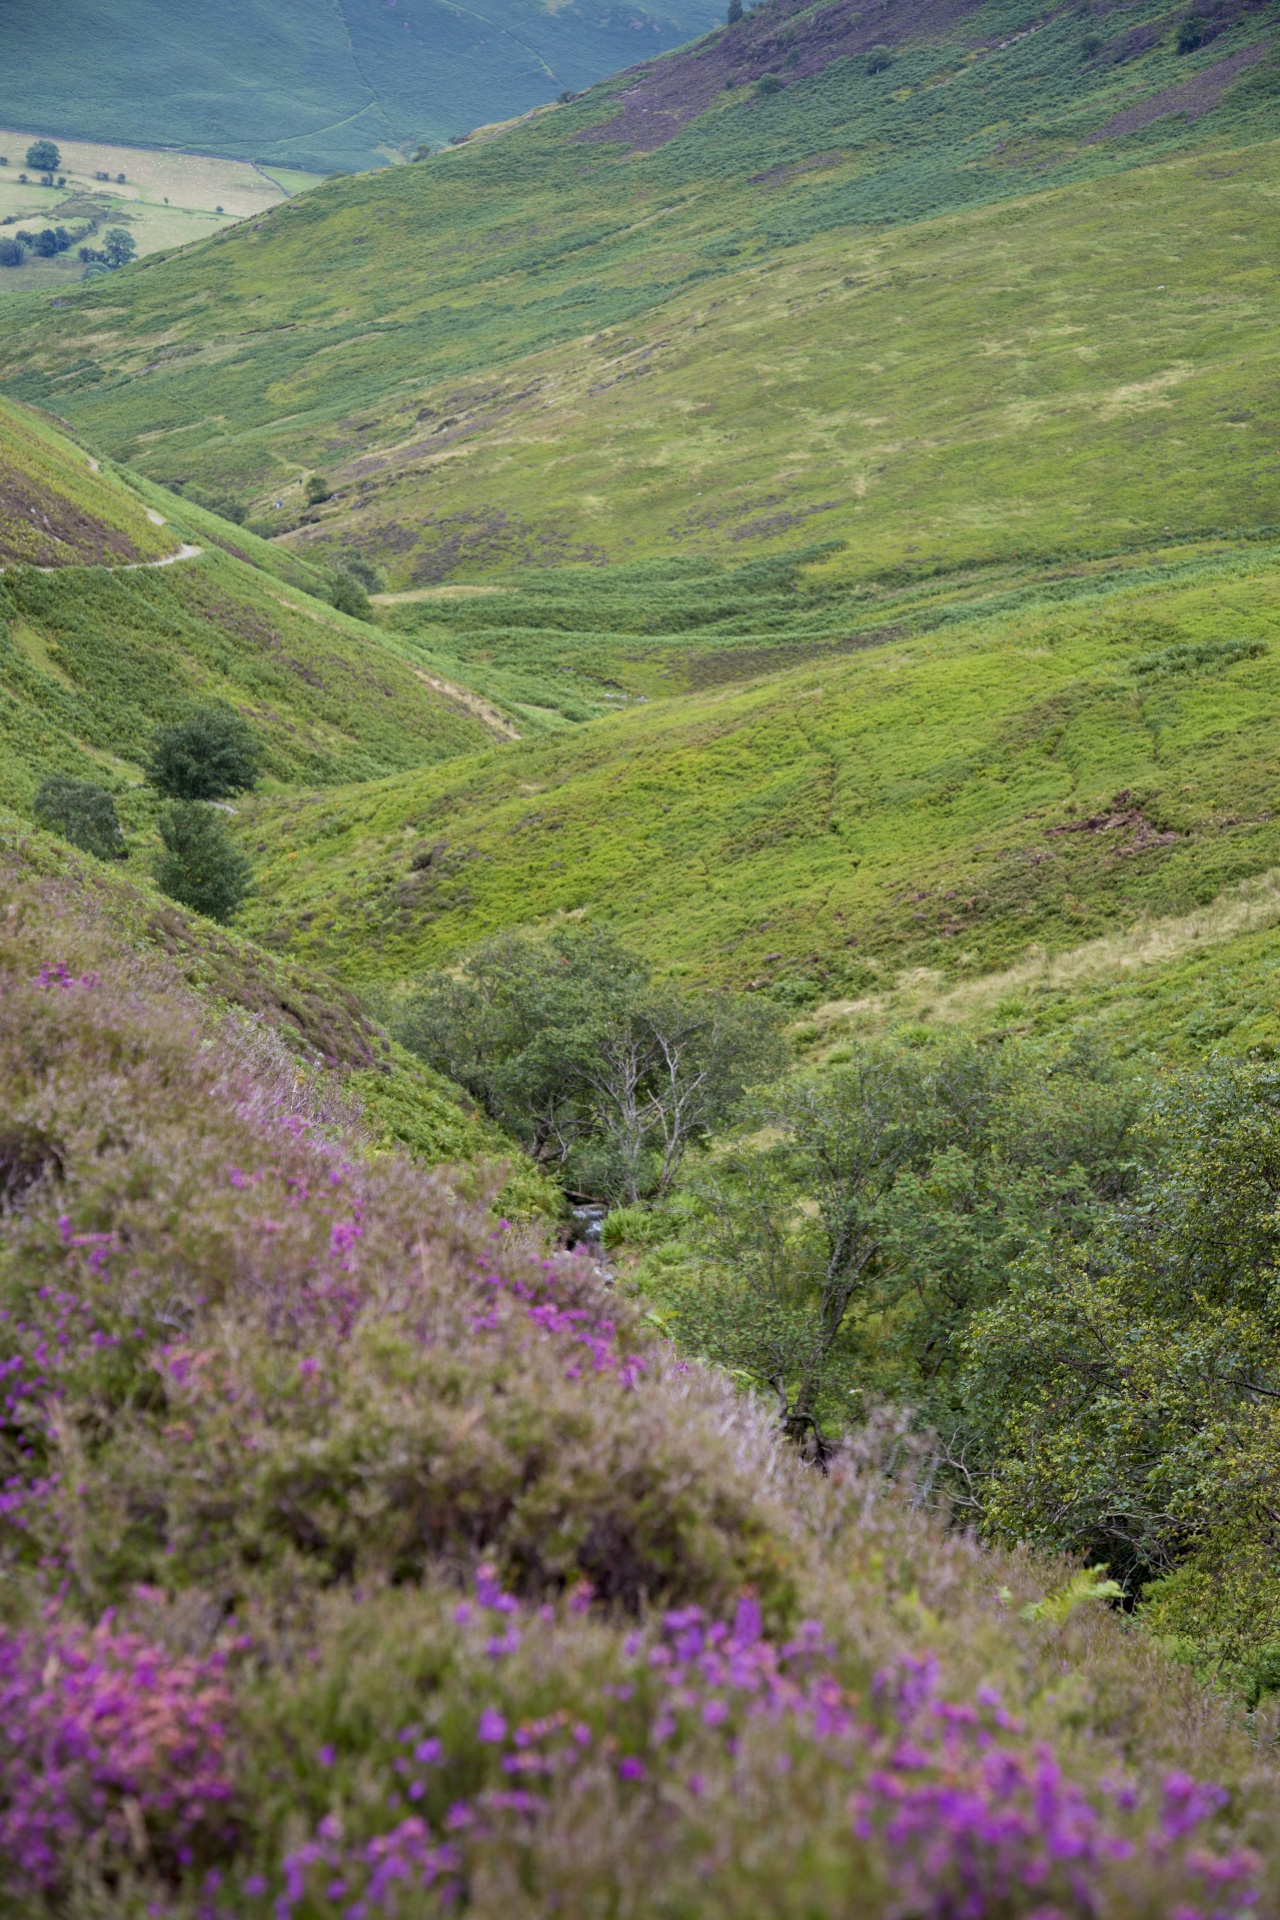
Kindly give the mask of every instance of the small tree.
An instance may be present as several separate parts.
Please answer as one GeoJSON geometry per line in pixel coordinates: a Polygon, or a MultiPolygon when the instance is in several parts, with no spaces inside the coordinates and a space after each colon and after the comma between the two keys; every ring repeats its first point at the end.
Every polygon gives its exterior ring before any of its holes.
{"type": "Polygon", "coordinates": [[[1200,48],[1210,36],[1207,21],[1193,12],[1181,21],[1176,40],[1176,47],[1178,55],[1185,55],[1200,48]]]}
{"type": "Polygon", "coordinates": [[[137,249],[132,235],[124,228],[114,227],[107,230],[104,236],[103,256],[108,266],[114,270],[125,266],[135,258],[137,249]]]}
{"type": "Polygon", "coordinates": [[[25,258],[25,251],[23,247],[16,239],[5,237],[0,239],[0,267],[17,267],[22,265],[25,258]]]}
{"type": "Polygon", "coordinates": [[[156,868],[157,885],[168,897],[220,923],[228,923],[252,887],[252,870],[248,859],[230,840],[224,821],[214,808],[195,800],[174,804],[158,823],[165,851],[156,868]]]}
{"type": "Polygon", "coordinates": [[[756,91],[758,95],[765,96],[775,94],[783,90],[783,82],[776,74],[767,73],[759,80],[756,91]]]}
{"type": "Polygon", "coordinates": [[[102,860],[123,860],[128,858],[128,852],[112,795],[98,785],[61,773],[49,776],[38,789],[32,810],[39,825],[102,860]]]}
{"type": "Polygon", "coordinates": [[[729,25],[735,24],[743,18],[743,9],[742,0],[729,0],[726,18],[729,25]]]}
{"type": "Polygon", "coordinates": [[[26,164],[29,169],[51,179],[61,165],[61,157],[59,149],[53,141],[46,139],[34,141],[28,148],[26,154],[26,164]]]}
{"type": "Polygon", "coordinates": [[[332,496],[332,490],[323,476],[318,474],[312,474],[308,479],[305,485],[305,493],[308,504],[317,505],[329,500],[332,496]]]}
{"type": "Polygon", "coordinates": [[[259,748],[254,734],[240,715],[227,705],[193,708],[187,715],[155,736],[147,771],[149,782],[167,798],[183,801],[217,800],[254,788],[259,774],[259,748]]]}
{"type": "Polygon", "coordinates": [[[328,595],[330,602],[336,609],[351,617],[368,620],[372,617],[372,609],[364,586],[345,572],[337,572],[330,576],[328,595]]]}

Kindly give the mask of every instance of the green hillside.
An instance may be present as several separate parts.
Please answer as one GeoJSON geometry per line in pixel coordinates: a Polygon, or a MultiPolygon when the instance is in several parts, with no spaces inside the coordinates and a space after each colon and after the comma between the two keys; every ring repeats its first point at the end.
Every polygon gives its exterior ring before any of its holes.
{"type": "Polygon", "coordinates": [[[1263,524],[1274,518],[1270,209],[1276,183],[1274,10],[1215,16],[1205,45],[1179,54],[1180,15],[1146,4],[1098,31],[1076,13],[991,5],[950,18],[865,19],[773,1],[735,27],[499,136],[369,180],[333,182],[201,248],[77,294],[59,311],[16,304],[0,367],[7,389],[56,408],[145,472],[229,491],[298,546],[358,546],[402,588],[532,565],[677,554],[747,556],[815,539],[848,539],[847,570],[1122,545],[1163,533],[1263,524]],[[311,512],[301,487],[318,470],[335,498],[311,512]]]}
{"type": "Polygon", "coordinates": [[[129,565],[175,553],[178,544],[157,509],[148,510],[141,499],[32,410],[0,401],[0,568],[21,564],[47,567],[80,564],[129,565]]]}
{"type": "Polygon", "coordinates": [[[475,759],[317,798],[257,803],[249,833],[270,850],[252,923],[359,978],[401,976],[505,924],[582,910],[606,920],[665,965],[694,978],[773,986],[800,1003],[856,992],[916,965],[966,977],[1010,965],[1032,943],[1057,951],[1150,913],[1182,912],[1280,861],[1275,795],[1280,765],[1280,553],[1265,545],[1174,554],[1142,571],[1102,572],[940,608],[902,606],[890,627],[867,624],[865,647],[815,649],[806,664],[648,706],[475,759]],[[447,842],[449,859],[410,873],[419,845],[447,842]]]}
{"type": "Polygon", "coordinates": [[[458,695],[444,694],[394,639],[335,611],[324,598],[325,583],[304,566],[211,512],[100,465],[40,416],[5,406],[1,473],[11,510],[4,524],[12,558],[0,576],[0,801],[25,811],[42,777],[56,771],[101,781],[127,801],[135,825],[149,820],[150,796],[135,792],[153,730],[190,701],[226,700],[248,717],[262,743],[269,785],[308,785],[375,777],[476,748],[493,732],[458,695]],[[127,557],[160,548],[158,565],[127,557]],[[26,501],[38,503],[35,520],[23,516],[26,501]]]}
{"type": "Polygon", "coordinates": [[[143,146],[175,147],[322,171],[377,167],[423,141],[441,142],[476,125],[523,112],[565,90],[585,87],[623,64],[707,29],[719,12],[705,0],[658,0],[644,9],[586,0],[551,6],[536,0],[496,0],[481,13],[433,0],[347,0],[330,8],[298,0],[237,0],[213,10],[172,9],[156,0],[132,0],[124,19],[80,0],[53,11],[19,3],[0,13],[0,124],[25,126],[36,112],[46,133],[143,146]]]}

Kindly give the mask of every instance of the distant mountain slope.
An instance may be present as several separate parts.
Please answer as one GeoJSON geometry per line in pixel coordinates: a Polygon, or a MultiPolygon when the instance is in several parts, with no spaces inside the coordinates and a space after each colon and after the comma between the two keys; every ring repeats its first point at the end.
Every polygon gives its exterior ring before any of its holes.
{"type": "Polygon", "coordinates": [[[20,563],[42,566],[137,563],[176,551],[178,541],[149,518],[142,500],[32,410],[0,401],[0,568],[20,563]]]}
{"type": "Polygon", "coordinates": [[[165,5],[164,0],[135,0],[110,8],[79,0],[51,9],[29,0],[12,0],[0,10],[0,122],[26,126],[35,115],[49,134],[202,150],[317,169],[369,168],[424,139],[438,143],[475,125],[520,113],[566,89],[581,89],[640,55],[677,44],[711,25],[721,12],[711,0],[657,0],[634,8],[615,0],[485,0],[479,7],[438,0],[232,0],[213,8],[165,5]]]}
{"type": "Polygon", "coordinates": [[[564,561],[717,553],[736,560],[818,539],[845,539],[855,568],[1124,544],[1153,534],[1275,520],[1275,453],[1272,205],[1279,180],[1277,2],[1204,21],[1207,43],[1180,55],[1183,15],[1156,0],[1096,20],[1015,0],[894,5],[857,20],[841,0],[807,11],[773,0],[731,29],[598,88],[583,101],[417,165],[322,187],[211,244],[84,289],[62,311],[15,303],[0,362],[5,387],[82,422],[118,456],[164,480],[197,480],[252,504],[255,518],[304,547],[354,546],[383,563],[398,588],[564,561]],[[335,498],[310,510],[302,484],[319,469],[335,498]]]}

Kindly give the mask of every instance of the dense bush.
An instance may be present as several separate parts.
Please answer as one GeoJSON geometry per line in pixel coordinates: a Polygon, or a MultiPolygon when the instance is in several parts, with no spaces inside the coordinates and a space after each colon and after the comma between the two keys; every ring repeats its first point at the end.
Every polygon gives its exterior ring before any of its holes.
{"type": "Polygon", "coordinates": [[[742,1118],[740,1138],[722,1140],[714,1157],[687,1182],[676,1217],[689,1263],[681,1267],[670,1247],[660,1249],[650,1280],[685,1343],[758,1381],[776,1399],[783,1425],[799,1437],[841,1430],[869,1396],[899,1395],[937,1425],[963,1458],[970,1428],[957,1380],[964,1336],[976,1311],[1005,1295],[1018,1262],[1032,1248],[1089,1238],[1103,1204],[1123,1193],[1133,1176],[1128,1135],[1138,1098],[1136,1083],[1088,1050],[953,1043],[930,1048],[867,1043],[818,1073],[804,1073],[755,1098],[742,1118]]]}
{"type": "MultiPolygon", "coordinates": [[[[453,971],[425,976],[411,992],[398,1012],[397,1031],[406,1046],[473,1094],[532,1154],[576,1189],[629,1201],[668,1190],[688,1150],[726,1118],[748,1084],[774,1077],[787,1056],[771,1009],[727,996],[691,995],[652,982],[648,963],[600,929],[557,929],[545,942],[508,934],[478,947],[453,971]]],[[[428,864],[436,851],[427,847],[420,858],[428,864]]]]}
{"type": "Polygon", "coordinates": [[[1007,1300],[990,1303],[968,1334],[967,1394],[984,1439],[991,1480],[985,1496],[990,1523],[999,1531],[1106,1558],[1136,1586],[1163,1575],[1147,1592],[1151,1620],[1245,1680],[1274,1688],[1280,1609],[1275,1573],[1280,1348],[1275,1318],[1280,1242],[1275,1196],[1280,1184],[1280,1073],[1268,1063],[1219,1064],[1174,1083],[1156,1100],[1142,1122],[1149,1169],[1132,1202],[1115,1210],[1090,1245],[1024,1261],[1007,1300]]]}
{"type": "Polygon", "coordinates": [[[234,844],[217,809],[204,802],[179,800],[160,816],[158,827],[165,851],[157,863],[156,879],[161,891],[181,904],[216,921],[229,922],[248,895],[252,882],[252,867],[246,855],[234,844]]]}
{"type": "Polygon", "coordinates": [[[105,860],[127,860],[128,852],[114,800],[106,790],[92,782],[81,780],[65,774],[54,774],[41,783],[33,801],[33,813],[39,825],[59,834],[83,850],[105,860]]]}
{"type": "Polygon", "coordinates": [[[219,800],[254,788],[258,781],[260,750],[253,731],[237,712],[223,704],[192,709],[183,719],[158,731],[152,744],[147,770],[148,781],[165,797],[180,801],[219,800]]]}
{"type": "Polygon", "coordinates": [[[330,603],[339,611],[351,617],[368,620],[373,616],[367,590],[362,581],[345,572],[335,572],[329,578],[328,592],[330,603]]]}

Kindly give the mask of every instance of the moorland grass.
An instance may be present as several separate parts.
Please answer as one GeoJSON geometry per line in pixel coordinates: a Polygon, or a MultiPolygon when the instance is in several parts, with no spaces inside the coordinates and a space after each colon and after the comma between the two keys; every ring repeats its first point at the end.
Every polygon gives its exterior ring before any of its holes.
{"type": "Polygon", "coordinates": [[[1016,962],[1033,943],[1055,952],[1153,913],[1184,912],[1280,861],[1280,824],[1272,817],[1280,747],[1280,656],[1275,649],[1275,554],[1262,547],[1186,559],[1139,582],[1116,576],[1066,582],[1039,603],[1025,590],[924,622],[916,633],[670,703],[660,703],[420,773],[318,796],[253,802],[243,831],[265,854],[251,926],[331,961],[352,978],[401,978],[498,928],[577,912],[598,916],[676,973],[817,1000],[863,991],[911,965],[940,966],[948,977],[985,973],[1016,962]],[[1135,673],[1133,664],[1161,647],[1243,637],[1268,649],[1250,658],[1165,676],[1135,673]],[[449,843],[450,862],[411,873],[413,849],[437,838],[449,843]]]}
{"type": "MultiPolygon", "coordinates": [[[[2,374],[10,390],[47,402],[153,475],[233,490],[283,528],[306,513],[301,487],[320,468],[336,496],[296,537],[360,547],[402,585],[567,560],[778,549],[803,539],[848,538],[847,572],[922,559],[1046,553],[1270,520],[1276,428],[1265,370],[1276,350],[1267,306],[1273,56],[1265,52],[1200,120],[1173,113],[1136,132],[1094,139],[1118,108],[1248,47],[1271,26],[1265,9],[1184,59],[1154,5],[1134,25],[1155,44],[1119,65],[1083,53],[1079,19],[1065,13],[973,62],[959,33],[904,46],[890,86],[846,59],[762,102],[727,93],[668,144],[641,156],[573,137],[607,123],[618,84],[475,145],[370,179],[335,181],[201,248],[75,296],[63,312],[15,303],[2,374]]],[[[1035,10],[1002,8],[973,15],[963,33],[1011,35],[1035,10]]]]}

